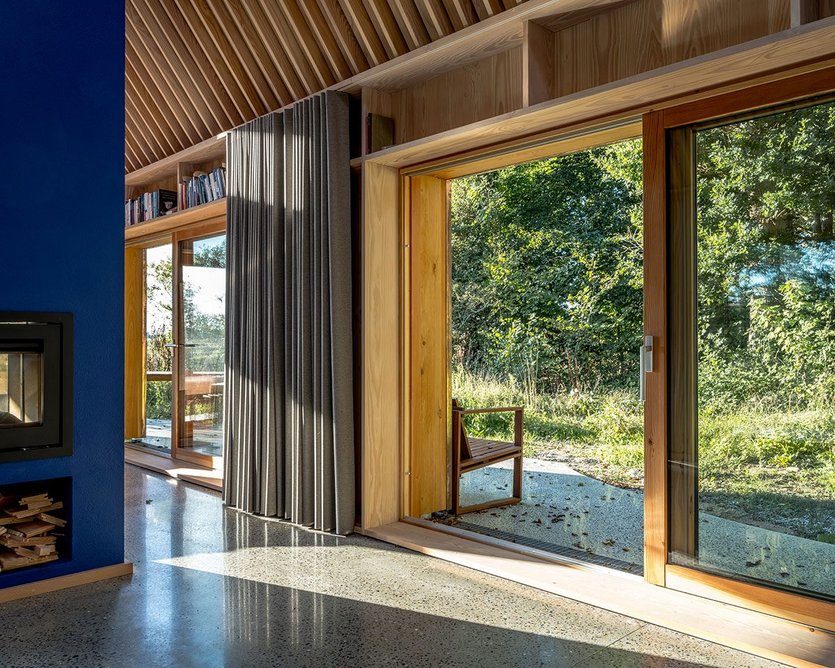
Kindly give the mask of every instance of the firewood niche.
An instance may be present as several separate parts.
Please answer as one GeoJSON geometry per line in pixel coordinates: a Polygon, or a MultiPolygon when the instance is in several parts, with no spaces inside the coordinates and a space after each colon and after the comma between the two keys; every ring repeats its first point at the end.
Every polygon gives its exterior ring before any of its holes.
{"type": "Polygon", "coordinates": [[[68,523],[66,505],[68,494],[62,491],[70,486],[59,481],[0,486],[0,573],[38,565],[69,557],[68,523]]]}

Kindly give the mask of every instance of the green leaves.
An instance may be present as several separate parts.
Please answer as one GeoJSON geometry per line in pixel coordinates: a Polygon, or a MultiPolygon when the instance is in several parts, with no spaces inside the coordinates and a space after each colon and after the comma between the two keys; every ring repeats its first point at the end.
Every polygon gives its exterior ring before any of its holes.
{"type": "Polygon", "coordinates": [[[634,141],[456,180],[451,190],[453,337],[453,359],[471,368],[479,368],[501,379],[514,378],[532,391],[588,390],[602,384],[633,385],[637,374],[636,349],[640,341],[642,311],[641,166],[640,142],[634,141]]]}
{"type": "Polygon", "coordinates": [[[701,407],[728,411],[743,407],[765,410],[789,410],[831,406],[835,341],[835,245],[831,225],[835,195],[835,152],[831,141],[835,133],[835,104],[826,104],[744,121],[697,132],[699,398],[701,407]]]}

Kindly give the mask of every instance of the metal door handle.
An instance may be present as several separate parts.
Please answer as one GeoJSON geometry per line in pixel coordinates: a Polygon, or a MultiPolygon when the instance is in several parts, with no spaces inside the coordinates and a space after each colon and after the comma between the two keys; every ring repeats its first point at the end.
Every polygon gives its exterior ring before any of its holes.
{"type": "Polygon", "coordinates": [[[179,344],[172,343],[168,344],[164,344],[164,347],[169,348],[192,348],[196,347],[196,344],[179,344]]]}
{"type": "Polygon", "coordinates": [[[646,397],[646,374],[653,371],[653,336],[645,336],[643,344],[640,348],[640,366],[639,385],[640,401],[645,403],[646,397]]]}

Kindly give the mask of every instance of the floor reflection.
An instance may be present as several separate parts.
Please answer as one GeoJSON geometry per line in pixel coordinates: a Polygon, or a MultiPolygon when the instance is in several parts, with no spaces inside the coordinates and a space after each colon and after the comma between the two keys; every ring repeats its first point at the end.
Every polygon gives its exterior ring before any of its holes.
{"type": "Polygon", "coordinates": [[[133,578],[116,579],[0,606],[4,630],[0,650],[0,665],[113,666],[495,666],[775,666],[769,662],[618,615],[358,536],[341,538],[301,530],[279,522],[262,520],[223,508],[218,494],[129,466],[126,470],[127,553],[136,566],[133,578]]]}

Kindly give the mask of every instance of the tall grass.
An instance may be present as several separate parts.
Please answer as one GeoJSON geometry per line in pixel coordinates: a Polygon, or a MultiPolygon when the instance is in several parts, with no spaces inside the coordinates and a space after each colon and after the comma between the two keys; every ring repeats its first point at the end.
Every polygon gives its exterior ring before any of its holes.
{"type": "MultiPolygon", "coordinates": [[[[798,411],[769,411],[758,408],[723,411],[702,407],[699,417],[699,476],[700,498],[704,509],[734,518],[758,521],[811,539],[835,534],[835,408],[798,411]]],[[[609,389],[596,392],[548,394],[526,391],[523,385],[511,379],[503,382],[484,374],[457,367],[452,374],[453,394],[464,407],[525,406],[524,455],[568,462],[574,469],[610,484],[640,489],[643,482],[643,408],[635,392],[609,389]]],[[[512,414],[468,415],[466,424],[469,434],[486,438],[512,439],[512,414]]]]}
{"type": "MultiPolygon", "coordinates": [[[[458,366],[452,373],[453,395],[466,407],[524,406],[524,428],[525,456],[534,457],[549,453],[559,459],[595,466],[595,473],[608,482],[625,486],[635,486],[642,476],[643,460],[643,405],[638,401],[637,392],[614,390],[594,392],[573,392],[549,394],[533,391],[512,379],[502,383],[485,373],[474,373],[458,366]]],[[[512,414],[480,414],[466,417],[468,432],[482,437],[508,439],[512,437],[512,414]]]]}

